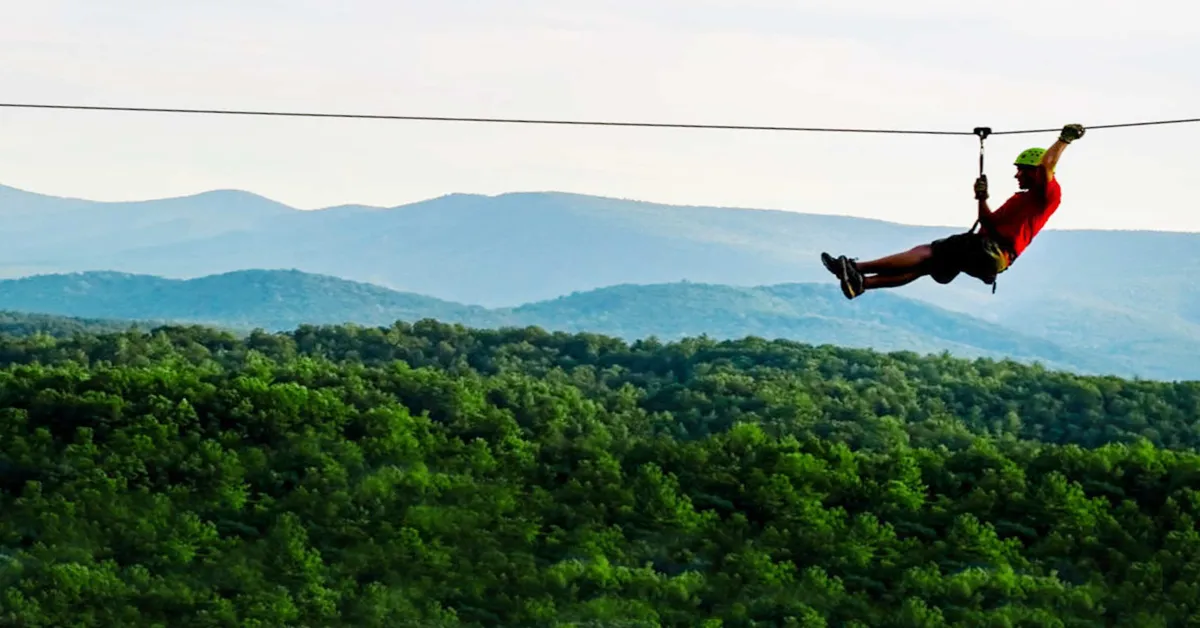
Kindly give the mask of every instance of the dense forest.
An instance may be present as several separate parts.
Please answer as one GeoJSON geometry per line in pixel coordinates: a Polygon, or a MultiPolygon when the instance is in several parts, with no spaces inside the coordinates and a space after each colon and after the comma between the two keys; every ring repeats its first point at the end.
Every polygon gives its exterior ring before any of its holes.
{"type": "Polygon", "coordinates": [[[380,328],[330,326],[237,336],[204,327],[5,336],[0,351],[0,626],[857,626],[1200,626],[1200,385],[1076,376],[1012,362],[852,350],[759,339],[627,342],[599,335],[550,333],[537,328],[482,330],[426,321],[380,328]]]}

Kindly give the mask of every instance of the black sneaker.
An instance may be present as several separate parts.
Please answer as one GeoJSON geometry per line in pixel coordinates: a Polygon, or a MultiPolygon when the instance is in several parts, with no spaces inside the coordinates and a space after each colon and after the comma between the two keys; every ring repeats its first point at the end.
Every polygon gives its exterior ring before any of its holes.
{"type": "Polygon", "coordinates": [[[842,290],[847,299],[852,299],[861,295],[864,291],[864,281],[853,260],[841,257],[839,261],[841,262],[840,274],[842,290]]]}
{"type": "Polygon", "coordinates": [[[822,251],[821,260],[827,270],[840,280],[844,279],[844,266],[847,260],[845,256],[840,256],[836,258],[822,251]]]}

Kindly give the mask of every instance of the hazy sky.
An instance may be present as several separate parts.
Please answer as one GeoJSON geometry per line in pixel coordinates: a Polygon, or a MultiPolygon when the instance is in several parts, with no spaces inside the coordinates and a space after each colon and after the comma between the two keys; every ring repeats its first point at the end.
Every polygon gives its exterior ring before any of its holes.
{"type": "MultiPolygon", "coordinates": [[[[0,101],[13,102],[467,116],[569,118],[760,125],[884,127],[963,130],[986,124],[997,130],[1200,117],[1200,11],[1179,0],[1110,1],[793,0],[424,0],[204,0],[4,0],[0,31],[0,101]]],[[[569,191],[663,202],[769,208],[873,217],[905,223],[971,226],[978,143],[974,137],[868,135],[562,127],[46,111],[0,109],[0,183],[44,193],[108,200],[177,196],[217,188],[246,189],[304,209],[350,203],[390,206],[452,192],[569,191]]],[[[1140,228],[1200,231],[1200,123],[1123,129],[1097,129],[1069,148],[1059,168],[1065,202],[1050,227],[1140,228]]],[[[1057,133],[990,137],[987,159],[994,205],[1015,190],[1010,160],[1024,147],[1051,144],[1057,133]]]]}

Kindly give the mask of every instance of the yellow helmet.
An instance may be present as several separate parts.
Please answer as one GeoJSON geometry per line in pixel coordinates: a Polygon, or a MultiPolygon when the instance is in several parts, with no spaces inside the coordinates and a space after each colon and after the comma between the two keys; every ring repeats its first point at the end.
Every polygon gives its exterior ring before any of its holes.
{"type": "Polygon", "coordinates": [[[1019,166],[1037,166],[1041,164],[1041,161],[1046,151],[1045,149],[1036,147],[1029,148],[1020,153],[1014,161],[1014,165],[1019,166]]]}

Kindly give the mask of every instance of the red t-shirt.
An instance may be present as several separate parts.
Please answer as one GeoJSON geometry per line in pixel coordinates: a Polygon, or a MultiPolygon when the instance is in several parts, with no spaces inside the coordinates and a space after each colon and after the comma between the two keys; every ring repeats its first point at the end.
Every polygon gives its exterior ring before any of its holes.
{"type": "MultiPolygon", "coordinates": [[[[1000,207],[992,212],[991,219],[997,233],[1011,242],[1016,254],[1020,255],[1057,209],[1061,200],[1061,191],[1057,178],[1051,178],[1046,186],[1044,196],[1030,190],[1019,191],[1011,197],[1000,207]]],[[[981,229],[984,234],[988,231],[981,229]]]]}

